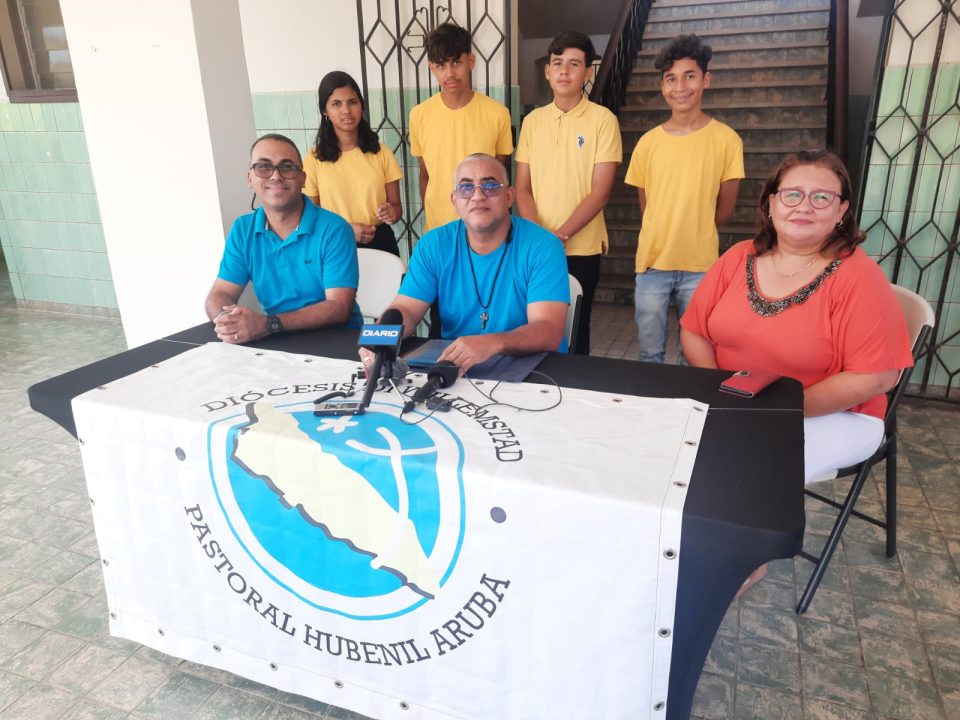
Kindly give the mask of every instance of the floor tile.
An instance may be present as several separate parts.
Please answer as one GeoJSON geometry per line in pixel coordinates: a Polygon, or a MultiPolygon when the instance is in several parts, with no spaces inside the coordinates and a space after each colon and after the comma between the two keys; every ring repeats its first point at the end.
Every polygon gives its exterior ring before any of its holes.
{"type": "Polygon", "coordinates": [[[0,662],[7,660],[35,640],[45,632],[44,628],[16,620],[8,620],[7,622],[0,624],[0,662]]]}
{"type": "Polygon", "coordinates": [[[264,713],[258,720],[316,720],[324,716],[307,712],[277,703],[273,703],[267,707],[264,713]]]}
{"type": "Polygon", "coordinates": [[[877,720],[873,713],[848,706],[805,697],[803,703],[803,720],[877,720]]]}
{"type": "Polygon", "coordinates": [[[35,681],[5,672],[0,671],[0,711],[12,704],[36,685],[35,681]]]}
{"type": "Polygon", "coordinates": [[[220,686],[192,715],[190,720],[257,720],[270,704],[269,700],[224,686],[220,686]]]}
{"type": "Polygon", "coordinates": [[[732,717],[735,684],[733,680],[708,673],[702,673],[699,682],[692,710],[693,714],[702,717],[706,720],[726,720],[732,717]]]}
{"type": "Polygon", "coordinates": [[[49,675],[46,681],[52,685],[79,695],[85,694],[126,660],[127,655],[95,645],[87,645],[62,663],[56,671],[49,675]]]}
{"type": "Polygon", "coordinates": [[[736,720],[790,720],[802,717],[801,701],[799,695],[778,691],[769,687],[756,686],[745,682],[739,682],[736,687],[736,694],[735,707],[732,717],[736,720]]]}
{"type": "Polygon", "coordinates": [[[875,599],[856,597],[854,601],[859,624],[862,630],[911,638],[919,636],[919,628],[914,611],[911,607],[896,605],[883,599],[875,599]]]}
{"type": "Polygon", "coordinates": [[[816,620],[807,616],[801,617],[798,623],[801,653],[815,656],[824,660],[834,660],[854,665],[862,665],[860,642],[860,636],[856,629],[816,620]]]}
{"type": "Polygon", "coordinates": [[[83,646],[83,641],[54,631],[49,631],[0,664],[5,670],[36,680],[42,680],[57,668],[68,658],[83,646]]]}
{"type": "Polygon", "coordinates": [[[85,595],[56,588],[17,614],[16,619],[43,627],[52,627],[90,601],[90,597],[85,595]]]}
{"type": "Polygon", "coordinates": [[[796,650],[798,637],[796,616],[792,612],[792,608],[785,608],[780,611],[762,608],[740,607],[740,636],[741,642],[778,647],[789,650],[796,650]]]}
{"type": "Polygon", "coordinates": [[[718,636],[713,643],[704,665],[704,671],[725,677],[732,678],[737,677],[737,666],[738,644],[734,638],[718,636]]]}
{"type": "Polygon", "coordinates": [[[944,719],[944,713],[935,688],[932,684],[879,672],[872,671],[867,674],[875,711],[883,716],[900,720],[939,720],[944,719]]]}
{"type": "Polygon", "coordinates": [[[861,668],[830,662],[823,662],[804,655],[801,659],[801,671],[803,694],[807,697],[843,704],[864,710],[871,710],[870,697],[865,671],[861,668]]]}
{"type": "Polygon", "coordinates": [[[0,715],[1,720],[58,720],[77,700],[76,696],[59,689],[43,684],[37,684],[6,708],[0,715]]]}
{"type": "Polygon", "coordinates": [[[741,643],[740,648],[737,675],[738,680],[758,686],[780,690],[800,692],[800,672],[799,653],[789,652],[773,648],[757,646],[741,643]]]}
{"type": "Polygon", "coordinates": [[[934,678],[938,686],[945,687],[960,688],[960,649],[936,647],[930,649],[929,656],[933,671],[934,678]]]}
{"type": "Polygon", "coordinates": [[[97,703],[85,698],[77,702],[60,720],[124,720],[127,716],[126,712],[101,704],[97,703]]]}
{"type": "Polygon", "coordinates": [[[89,698],[126,710],[131,711],[152,693],[174,673],[172,669],[132,656],[122,664],[89,692],[89,698]]]}
{"type": "Polygon", "coordinates": [[[135,708],[135,714],[146,720],[165,720],[176,717],[194,718],[198,710],[215,692],[218,685],[198,677],[178,672],[174,672],[135,708]]]}
{"type": "Polygon", "coordinates": [[[932,681],[930,666],[923,642],[884,635],[865,635],[861,638],[865,664],[868,670],[880,671],[884,673],[903,676],[917,680],[928,682],[932,681]]]}

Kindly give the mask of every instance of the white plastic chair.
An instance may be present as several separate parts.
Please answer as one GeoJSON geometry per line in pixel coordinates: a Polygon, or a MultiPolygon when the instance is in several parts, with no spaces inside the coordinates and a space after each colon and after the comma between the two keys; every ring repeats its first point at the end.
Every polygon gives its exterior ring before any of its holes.
{"type": "Polygon", "coordinates": [[[569,281],[570,305],[569,303],[566,323],[565,334],[568,345],[568,351],[572,353],[576,351],[575,345],[579,327],[583,292],[580,282],[572,275],[568,275],[569,281]]]}
{"type": "Polygon", "coordinates": [[[376,320],[395,298],[406,268],[402,259],[388,252],[366,248],[357,248],[359,270],[359,283],[356,300],[365,319],[376,320]]]}

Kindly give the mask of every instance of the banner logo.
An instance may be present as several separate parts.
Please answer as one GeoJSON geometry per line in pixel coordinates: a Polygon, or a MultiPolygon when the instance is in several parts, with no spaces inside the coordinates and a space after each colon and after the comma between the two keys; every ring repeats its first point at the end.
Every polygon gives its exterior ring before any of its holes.
{"type": "Polygon", "coordinates": [[[401,422],[392,404],[387,412],[376,412],[376,402],[364,416],[314,418],[312,402],[275,407],[266,403],[250,403],[245,413],[213,423],[208,432],[211,475],[217,497],[233,532],[252,560],[281,586],[317,608],[356,619],[381,619],[406,613],[438,596],[455,566],[464,537],[463,448],[455,433],[433,417],[417,426],[401,422]]]}

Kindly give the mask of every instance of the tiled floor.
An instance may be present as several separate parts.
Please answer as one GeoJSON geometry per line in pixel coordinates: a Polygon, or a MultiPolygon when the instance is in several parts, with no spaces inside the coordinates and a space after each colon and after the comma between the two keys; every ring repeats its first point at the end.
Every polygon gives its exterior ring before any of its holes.
{"type": "MultiPolygon", "coordinates": [[[[0,270],[0,458],[0,720],[229,720],[282,720],[359,717],[350,713],[167,656],[107,635],[105,598],[76,442],[64,431],[28,407],[25,391],[30,384],[123,349],[119,323],[16,311],[5,272],[0,270]]],[[[916,720],[960,718],[960,480],[956,469],[960,454],[960,411],[908,401],[901,414],[901,547],[898,559],[885,559],[877,531],[854,520],[809,613],[799,619],[792,611],[809,568],[802,560],[773,562],[767,578],[731,607],[710,654],[697,694],[694,717],[707,719],[916,720]]],[[[594,351],[612,356],[635,357],[637,351],[630,307],[598,306],[594,317],[594,351]]],[[[813,506],[808,513],[808,544],[820,543],[831,518],[813,506]]],[[[873,484],[866,490],[868,505],[879,506],[882,497],[873,484]]]]}

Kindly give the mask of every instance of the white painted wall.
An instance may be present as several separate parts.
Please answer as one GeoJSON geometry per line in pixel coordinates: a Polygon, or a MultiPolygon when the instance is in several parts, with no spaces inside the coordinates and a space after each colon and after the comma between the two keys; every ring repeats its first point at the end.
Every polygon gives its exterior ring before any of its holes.
{"type": "Polygon", "coordinates": [[[0,73],[0,101],[5,101],[9,99],[9,97],[5,86],[5,82],[2,73],[0,73]]]}
{"type": "Polygon", "coordinates": [[[248,206],[250,196],[244,182],[250,144],[254,137],[253,115],[237,0],[98,0],[98,11],[91,13],[89,0],[60,0],[72,57],[85,132],[117,299],[128,346],[139,345],[206,320],[202,304],[217,271],[226,229],[248,206]]]}
{"type": "MultiPolygon", "coordinates": [[[[281,3],[258,0],[239,0],[245,55],[252,93],[316,90],[322,76],[335,69],[350,73],[360,82],[360,55],[355,2],[344,0],[285,0],[281,3]]],[[[365,4],[373,6],[376,0],[365,0],[365,4]]]]}

